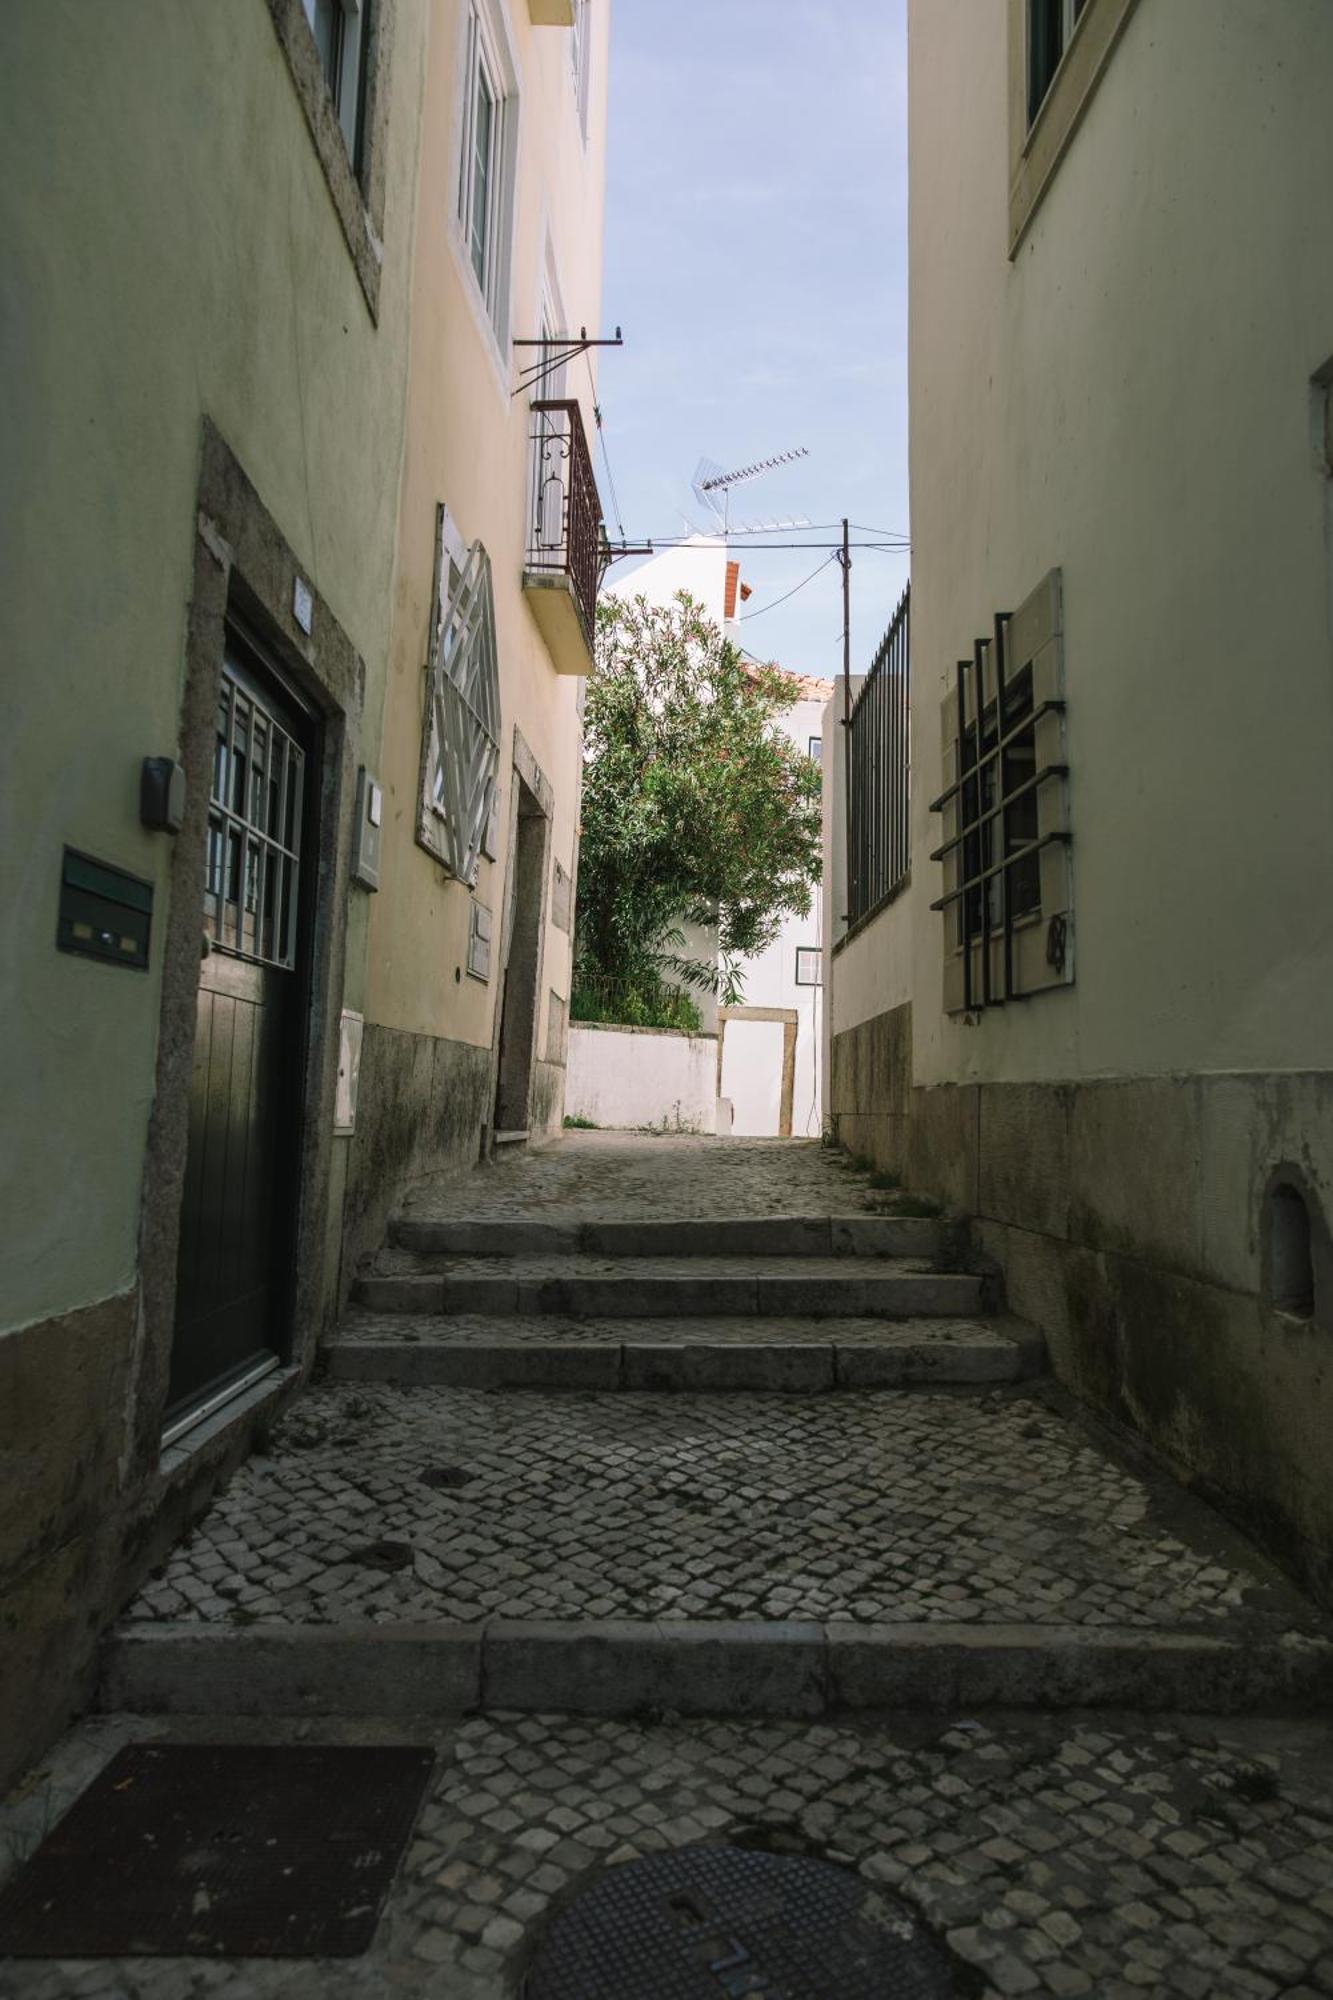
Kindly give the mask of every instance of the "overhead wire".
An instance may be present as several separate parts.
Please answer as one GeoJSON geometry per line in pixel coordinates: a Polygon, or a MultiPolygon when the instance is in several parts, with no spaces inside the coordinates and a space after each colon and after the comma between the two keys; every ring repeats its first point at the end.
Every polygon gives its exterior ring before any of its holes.
{"type": "Polygon", "coordinates": [[[831,554],[805,578],[782,596],[760,607],[755,611],[743,614],[739,622],[747,622],[788,601],[802,590],[835,561],[835,555],[831,554]]]}

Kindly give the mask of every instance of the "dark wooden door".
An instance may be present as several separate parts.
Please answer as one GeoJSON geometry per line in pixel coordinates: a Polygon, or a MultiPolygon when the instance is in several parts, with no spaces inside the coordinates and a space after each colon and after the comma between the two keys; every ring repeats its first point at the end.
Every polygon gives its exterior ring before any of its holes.
{"type": "Polygon", "coordinates": [[[236,638],[229,642],[220,693],[210,799],[203,939],[179,1253],[168,1421],[177,1420],[278,1362],[287,1344],[299,1138],[307,928],[302,922],[303,856],[309,849],[307,772],[313,740],[311,721],[236,638]]]}

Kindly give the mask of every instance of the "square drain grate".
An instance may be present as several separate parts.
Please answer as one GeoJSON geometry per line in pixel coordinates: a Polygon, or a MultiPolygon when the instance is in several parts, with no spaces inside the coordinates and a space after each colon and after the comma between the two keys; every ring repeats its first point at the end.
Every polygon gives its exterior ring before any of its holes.
{"type": "Polygon", "coordinates": [[[366,1951],[432,1770],[433,1752],[417,1747],[143,1745],[126,1746],[76,1802],[0,1896],[0,1956],[84,1958],[129,1956],[346,1957],[366,1951]]]}

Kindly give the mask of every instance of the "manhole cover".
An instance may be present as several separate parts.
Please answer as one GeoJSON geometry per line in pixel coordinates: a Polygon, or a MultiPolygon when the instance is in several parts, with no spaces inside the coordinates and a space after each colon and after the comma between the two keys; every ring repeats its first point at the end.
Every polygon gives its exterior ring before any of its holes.
{"type": "Polygon", "coordinates": [[[89,1958],[132,1955],[310,1957],[352,1956],[366,1950],[432,1768],[433,1754],[424,1748],[387,1747],[137,1745],[125,1747],[87,1789],[0,1897],[0,1956],[89,1958]]]}
{"type": "Polygon", "coordinates": [[[692,1847],[610,1869],[554,1919],[528,1976],[524,2000],[948,2000],[977,1986],[958,1983],[956,1963],[920,1926],[912,1912],[850,1872],[820,1860],[726,1847],[692,1847]]]}

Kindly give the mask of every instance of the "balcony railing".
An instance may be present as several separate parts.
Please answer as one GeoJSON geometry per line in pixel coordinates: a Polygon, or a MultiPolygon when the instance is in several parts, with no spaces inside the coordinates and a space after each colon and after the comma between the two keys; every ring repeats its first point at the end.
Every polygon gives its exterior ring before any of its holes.
{"type": "Polygon", "coordinates": [[[566,578],[584,623],[589,647],[593,639],[603,539],[602,514],[579,405],[573,400],[541,400],[531,404],[531,517],[526,563],[528,574],[535,579],[566,578]]]}

